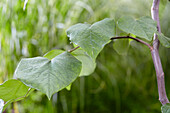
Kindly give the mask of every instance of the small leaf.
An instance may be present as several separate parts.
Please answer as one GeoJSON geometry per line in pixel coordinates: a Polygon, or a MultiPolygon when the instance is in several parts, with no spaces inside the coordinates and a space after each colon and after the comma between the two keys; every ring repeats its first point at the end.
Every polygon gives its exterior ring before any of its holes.
{"type": "Polygon", "coordinates": [[[44,55],[43,57],[48,58],[50,60],[57,56],[58,55],[64,52],[63,50],[59,50],[55,49],[56,50],[52,50],[44,55]]]}
{"type": "Polygon", "coordinates": [[[165,47],[170,48],[170,38],[169,38],[165,36],[161,33],[162,34],[157,33],[158,37],[159,40],[161,44],[165,47]]]}
{"type": "Polygon", "coordinates": [[[170,103],[166,103],[168,104],[163,105],[161,108],[162,113],[170,113],[170,103]]]}
{"type": "Polygon", "coordinates": [[[71,84],[65,88],[68,90],[69,92],[71,89],[72,84],[71,84]]]}
{"type": "Polygon", "coordinates": [[[65,52],[55,57],[51,60],[48,59],[43,57],[28,58],[22,59],[18,65],[16,70],[15,73],[16,77],[22,81],[22,82],[31,87],[41,91],[42,92],[46,94],[49,99],[51,98],[52,94],[53,94],[68,86],[70,84],[79,76],[81,69],[81,62],[74,57],[69,53],[67,52],[65,52]]]}
{"type": "Polygon", "coordinates": [[[96,65],[95,61],[89,56],[88,56],[86,52],[85,52],[81,49],[77,49],[77,50],[72,52],[71,54],[77,58],[78,60],[82,62],[82,68],[81,72],[79,76],[85,76],[89,75],[94,72],[96,65]]]}
{"type": "Polygon", "coordinates": [[[127,39],[121,39],[119,40],[115,40],[113,44],[113,46],[117,53],[121,55],[127,55],[127,53],[129,46],[129,40],[127,39]]]}
{"type": "Polygon", "coordinates": [[[0,85],[0,99],[2,99],[7,102],[8,101],[10,100],[19,98],[25,96],[28,91],[29,87],[28,87],[21,82],[21,81],[13,79],[9,80],[0,85]]]}
{"type": "Polygon", "coordinates": [[[108,19],[108,18],[101,21],[97,22],[92,25],[86,24],[81,24],[81,23],[71,26],[67,31],[67,36],[70,37],[71,42],[72,42],[77,45],[78,45],[87,52],[88,55],[95,59],[100,52],[103,48],[109,41],[111,37],[115,36],[115,23],[113,19],[108,19]]]}
{"type": "Polygon", "coordinates": [[[124,31],[128,33],[131,33],[141,38],[143,38],[149,41],[151,41],[154,34],[155,32],[156,34],[157,28],[156,26],[157,26],[156,22],[149,17],[142,17],[137,20],[135,20],[131,17],[127,16],[120,18],[117,23],[119,28],[124,31]]]}
{"type": "Polygon", "coordinates": [[[25,95],[16,99],[12,99],[4,103],[6,104],[3,106],[3,112],[8,106],[9,105],[13,102],[19,101],[29,96],[29,94],[35,90],[36,89],[30,88],[29,88],[25,95]]]}
{"type": "MultiPolygon", "coordinates": [[[[26,94],[18,98],[9,100],[10,101],[5,102],[4,106],[3,107],[3,112],[8,106],[9,105],[13,102],[19,101],[29,96],[29,94],[35,90],[36,89],[30,88],[29,88],[27,92],[25,93],[26,94]]],[[[26,87],[27,87],[27,86],[26,85],[26,87]]]]}

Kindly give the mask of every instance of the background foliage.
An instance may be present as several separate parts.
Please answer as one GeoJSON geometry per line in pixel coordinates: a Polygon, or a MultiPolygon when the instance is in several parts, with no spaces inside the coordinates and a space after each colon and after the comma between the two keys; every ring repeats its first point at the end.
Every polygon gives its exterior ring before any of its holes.
{"type": "MultiPolygon", "coordinates": [[[[150,53],[147,47],[144,46],[133,41],[131,41],[128,49],[128,53],[121,55],[117,53],[117,51],[113,49],[113,44],[119,46],[116,42],[111,43],[107,45],[97,58],[97,66],[95,72],[91,75],[87,77],[82,77],[78,79],[73,83],[71,91],[63,90],[53,96],[52,100],[48,101],[47,97],[43,94],[41,92],[35,91],[28,97],[20,102],[14,103],[10,106],[8,108],[6,112],[11,112],[11,108],[15,108],[16,112],[27,113],[35,113],[39,112],[50,113],[100,113],[106,112],[111,113],[160,113],[160,109],[161,105],[158,100],[156,77],[154,68],[150,53]]],[[[13,78],[13,74],[16,67],[21,58],[40,56],[53,49],[62,49],[67,50],[73,48],[66,35],[66,29],[70,26],[80,22],[84,23],[85,22],[92,23],[109,17],[116,20],[122,16],[129,15],[138,18],[142,16],[150,16],[150,9],[152,0],[29,0],[25,11],[23,11],[24,0],[0,0],[0,59],[1,62],[0,67],[0,83],[8,79],[13,78]]],[[[170,17],[169,13],[170,7],[170,3],[165,0],[161,0],[160,9],[160,18],[162,31],[166,36],[170,37],[170,17]]],[[[160,55],[165,73],[167,94],[170,98],[170,76],[170,72],[169,68],[170,62],[169,58],[170,54],[170,50],[162,47],[160,49],[160,55]]]]}

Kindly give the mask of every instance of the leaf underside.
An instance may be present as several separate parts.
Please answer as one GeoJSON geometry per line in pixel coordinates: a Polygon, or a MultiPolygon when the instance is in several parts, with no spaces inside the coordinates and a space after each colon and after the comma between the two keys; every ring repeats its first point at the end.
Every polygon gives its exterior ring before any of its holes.
{"type": "Polygon", "coordinates": [[[94,60],[89,56],[88,56],[86,52],[85,52],[81,49],[77,49],[77,50],[72,52],[71,54],[75,57],[80,61],[82,62],[82,68],[81,72],[79,76],[87,76],[94,72],[95,68],[96,68],[96,64],[94,60]]]}
{"type": "Polygon", "coordinates": [[[163,105],[161,108],[162,113],[170,113],[170,103],[166,103],[168,104],[163,105]]]}
{"type": "Polygon", "coordinates": [[[161,44],[165,47],[170,48],[170,38],[169,38],[165,36],[161,33],[162,34],[157,33],[158,37],[159,40],[161,44]]]}
{"type": "Polygon", "coordinates": [[[114,41],[113,46],[117,53],[121,55],[127,55],[128,50],[129,46],[129,40],[127,39],[122,39],[114,41]]]}

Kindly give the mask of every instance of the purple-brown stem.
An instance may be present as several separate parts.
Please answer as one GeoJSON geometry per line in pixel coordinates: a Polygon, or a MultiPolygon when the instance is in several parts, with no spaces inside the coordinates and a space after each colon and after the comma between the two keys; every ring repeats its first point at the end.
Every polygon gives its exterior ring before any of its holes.
{"type": "MultiPolygon", "coordinates": [[[[163,105],[167,103],[169,103],[169,101],[167,97],[165,87],[164,74],[160,58],[159,53],[159,41],[156,34],[154,34],[153,49],[151,51],[152,57],[156,72],[157,78],[158,91],[159,95],[159,100],[161,103],[163,105]]],[[[152,19],[156,21],[157,23],[157,30],[160,34],[161,32],[161,30],[159,18],[159,6],[160,0],[153,0],[153,5],[152,3],[151,11],[152,19]]]]}
{"type": "Polygon", "coordinates": [[[80,47],[81,46],[78,46],[72,49],[67,51],[70,53],[74,51],[80,47]]]}
{"type": "Polygon", "coordinates": [[[118,39],[123,39],[127,38],[132,39],[145,45],[151,50],[152,50],[152,46],[146,42],[137,38],[136,38],[129,36],[119,36],[117,37],[112,37],[111,40],[118,39]]]}

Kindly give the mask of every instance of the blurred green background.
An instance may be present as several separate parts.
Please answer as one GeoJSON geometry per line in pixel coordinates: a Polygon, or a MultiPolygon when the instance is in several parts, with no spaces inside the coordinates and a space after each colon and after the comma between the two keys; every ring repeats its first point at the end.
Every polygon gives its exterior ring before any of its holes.
{"type": "MultiPolygon", "coordinates": [[[[113,50],[113,42],[107,45],[100,54],[97,59],[97,66],[95,72],[89,76],[79,78],[73,83],[71,91],[63,90],[53,96],[52,100],[50,102],[45,95],[40,92],[35,91],[28,97],[20,102],[14,103],[7,108],[6,112],[11,113],[11,108],[15,108],[15,111],[21,113],[160,113],[161,104],[158,99],[158,95],[155,71],[154,68],[150,52],[148,48],[132,40],[128,49],[128,53],[123,55],[118,54],[114,48],[113,50]]],[[[129,15],[138,18],[142,16],[150,16],[150,8],[152,4],[152,0],[29,0],[25,10],[23,10],[24,0],[0,0],[0,77],[0,83],[2,83],[6,80],[13,78],[13,74],[16,67],[21,58],[28,57],[42,56],[47,52],[53,49],[62,49],[67,50],[73,48],[66,35],[66,29],[70,26],[77,23],[82,22],[94,23],[105,18],[112,18],[116,20],[122,16],[129,15]]],[[[160,7],[160,18],[162,31],[165,35],[170,37],[170,3],[166,0],[161,0],[160,7]]],[[[170,73],[170,50],[160,46],[160,55],[165,73],[167,94],[170,99],[170,73]]]]}

